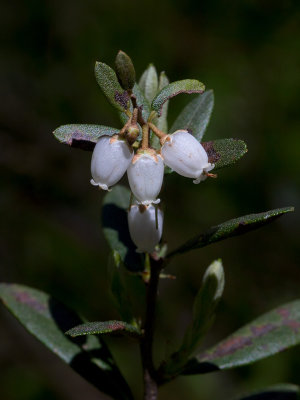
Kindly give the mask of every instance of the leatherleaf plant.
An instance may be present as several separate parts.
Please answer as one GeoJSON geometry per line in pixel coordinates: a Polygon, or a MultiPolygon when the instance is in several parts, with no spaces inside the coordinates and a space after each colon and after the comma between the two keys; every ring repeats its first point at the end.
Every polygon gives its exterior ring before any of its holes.
{"type": "MultiPolygon", "coordinates": [[[[232,138],[202,142],[212,112],[214,99],[212,90],[205,91],[205,85],[197,80],[187,79],[170,83],[164,71],[158,75],[154,65],[149,65],[137,83],[133,64],[129,56],[120,50],[115,59],[115,70],[101,62],[96,62],[95,73],[97,83],[109,102],[118,112],[121,121],[120,128],[88,124],[73,124],[61,126],[54,131],[54,135],[60,142],[69,146],[91,151],[91,184],[105,193],[102,211],[103,232],[110,247],[113,261],[109,263],[109,280],[120,320],[98,321],[87,322],[48,294],[22,285],[1,283],[0,294],[4,304],[29,332],[98,389],[114,399],[123,400],[134,399],[131,389],[122,375],[106,342],[107,335],[129,335],[139,345],[144,383],[144,399],[151,400],[157,399],[159,387],[181,375],[201,374],[241,367],[279,352],[300,342],[300,299],[281,306],[259,317],[210,348],[204,349],[200,346],[214,319],[216,309],[224,290],[224,271],[221,259],[214,260],[205,271],[201,286],[194,302],[192,319],[176,350],[155,362],[153,358],[154,338],[156,320],[155,311],[160,279],[171,277],[164,270],[176,256],[258,228],[292,211],[293,207],[286,207],[239,217],[212,227],[169,251],[165,237],[162,243],[164,216],[161,206],[160,193],[163,182],[167,186],[168,174],[176,173],[190,179],[190,184],[200,184],[199,190],[205,190],[206,179],[217,178],[216,171],[233,164],[248,152],[243,140],[232,138]],[[144,284],[146,303],[144,315],[134,315],[133,307],[128,299],[139,301],[133,294],[129,295],[125,277],[129,274],[144,284]],[[167,115],[170,98],[182,93],[193,94],[192,99],[177,117],[172,126],[168,128],[167,115]],[[115,185],[127,172],[129,187],[115,185]]],[[[281,384],[241,398],[262,399],[297,399],[299,394],[299,387],[291,384],[281,384]]]]}

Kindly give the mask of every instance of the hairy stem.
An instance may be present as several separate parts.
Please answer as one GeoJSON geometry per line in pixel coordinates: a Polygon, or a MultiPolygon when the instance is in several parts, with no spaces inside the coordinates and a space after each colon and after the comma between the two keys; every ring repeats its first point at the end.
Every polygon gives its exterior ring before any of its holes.
{"type": "Polygon", "coordinates": [[[152,352],[153,348],[154,327],[156,302],[159,278],[161,268],[159,262],[151,261],[151,274],[149,282],[147,283],[146,306],[146,312],[144,326],[144,336],[141,342],[141,353],[144,375],[144,400],[156,400],[158,395],[158,384],[155,376],[156,374],[154,365],[152,352]]]}

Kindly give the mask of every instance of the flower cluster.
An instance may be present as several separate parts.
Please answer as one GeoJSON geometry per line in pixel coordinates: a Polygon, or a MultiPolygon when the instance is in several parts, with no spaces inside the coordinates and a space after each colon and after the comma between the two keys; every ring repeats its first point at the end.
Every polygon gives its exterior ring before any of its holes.
{"type": "Polygon", "coordinates": [[[132,139],[133,128],[128,122],[126,127],[121,130],[119,134],[112,136],[102,135],[94,148],[91,164],[92,184],[106,190],[118,182],[127,171],[128,180],[134,199],[128,212],[129,233],[139,252],[145,252],[152,253],[161,238],[163,222],[163,213],[156,205],[161,201],[158,197],[162,186],[165,166],[169,167],[182,176],[192,178],[194,183],[198,183],[204,180],[208,176],[214,176],[208,172],[215,167],[209,162],[207,154],[202,145],[187,130],[179,130],[172,134],[167,134],[157,129],[153,123],[146,123],[143,127],[143,140],[139,143],[135,142],[139,131],[135,131],[132,139]],[[159,151],[149,147],[149,129],[160,139],[161,147],[159,151]],[[134,151],[133,143],[137,143],[138,149],[134,151]]]}

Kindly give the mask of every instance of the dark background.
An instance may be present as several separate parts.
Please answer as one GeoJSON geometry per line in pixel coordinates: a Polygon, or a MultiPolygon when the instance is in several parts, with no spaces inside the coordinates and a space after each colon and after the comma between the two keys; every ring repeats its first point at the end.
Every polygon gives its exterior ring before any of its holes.
{"type": "MultiPolygon", "coordinates": [[[[220,171],[218,179],[195,185],[189,180],[173,174],[165,179],[162,195],[166,209],[164,235],[171,248],[210,226],[241,215],[296,204],[299,193],[296,185],[299,174],[300,33],[298,1],[244,1],[200,0],[124,1],[27,0],[18,2],[3,2],[1,8],[1,45],[0,78],[2,91],[0,117],[1,130],[0,143],[1,183],[0,206],[1,232],[1,281],[18,282],[50,292],[89,318],[96,320],[117,318],[107,287],[107,259],[109,250],[101,231],[100,212],[103,195],[90,185],[90,153],[60,145],[50,133],[59,125],[70,123],[96,123],[121,127],[116,114],[108,104],[95,82],[93,69],[96,59],[112,65],[117,51],[123,48],[132,58],[139,76],[151,61],[172,80],[197,78],[215,91],[215,109],[205,139],[240,137],[248,143],[249,152],[237,165],[220,171]]],[[[288,215],[262,229],[238,238],[234,238],[179,257],[167,269],[178,277],[176,281],[163,282],[160,292],[158,344],[161,352],[167,337],[167,351],[175,347],[190,317],[193,298],[199,287],[205,267],[214,259],[221,257],[225,266],[226,286],[215,324],[206,342],[212,344],[251,319],[279,304],[299,297],[300,270],[296,263],[297,238],[299,214],[288,215]]],[[[4,400],[100,399],[102,396],[29,335],[5,310],[1,307],[0,352],[0,397],[4,400]]],[[[298,347],[253,365],[228,372],[181,378],[161,389],[160,399],[229,399],[242,392],[281,382],[299,383],[300,351],[298,347]]],[[[122,370],[137,394],[141,392],[140,365],[136,346],[131,341],[109,339],[110,343],[122,370]]],[[[170,124],[191,97],[182,95],[172,100],[169,109],[170,124]]],[[[141,303],[141,294],[137,292],[135,301],[141,303]]]]}

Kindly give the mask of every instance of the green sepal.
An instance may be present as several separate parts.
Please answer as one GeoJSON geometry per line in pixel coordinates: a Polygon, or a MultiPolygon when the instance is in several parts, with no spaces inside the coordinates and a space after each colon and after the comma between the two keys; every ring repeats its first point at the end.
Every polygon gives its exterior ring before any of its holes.
{"type": "Polygon", "coordinates": [[[116,74],[122,88],[126,90],[132,89],[135,83],[135,78],[136,76],[134,66],[132,61],[130,57],[124,52],[120,50],[117,55],[115,60],[115,64],[116,74]]]}
{"type": "Polygon", "coordinates": [[[294,211],[294,207],[284,207],[255,214],[251,214],[230,220],[213,227],[204,233],[196,236],[188,241],[184,244],[167,255],[167,258],[170,258],[177,254],[200,248],[227,238],[240,235],[261,227],[273,221],[284,214],[294,211]]]}
{"type": "Polygon", "coordinates": [[[127,269],[133,272],[143,271],[145,256],[136,252],[136,247],[132,241],[129,233],[127,212],[129,207],[131,194],[129,189],[120,185],[117,185],[113,187],[112,191],[106,194],[104,198],[102,210],[102,226],[104,235],[111,249],[119,254],[122,261],[127,269]]]}
{"type": "Polygon", "coordinates": [[[159,117],[161,114],[163,105],[166,101],[175,96],[182,93],[190,94],[195,93],[203,93],[205,89],[204,84],[196,80],[187,79],[173,82],[163,88],[155,97],[152,102],[151,109],[157,112],[159,117]]]}
{"type": "Polygon", "coordinates": [[[74,327],[64,333],[69,336],[74,337],[89,335],[116,334],[126,335],[138,338],[142,336],[142,334],[139,328],[126,322],[122,321],[110,320],[112,321],[98,321],[85,323],[74,327]]]}
{"type": "Polygon", "coordinates": [[[187,130],[199,141],[201,141],[208,125],[210,120],[214,105],[214,95],[213,90],[208,90],[208,91],[198,96],[187,104],[187,105],[178,116],[170,129],[170,133],[173,133],[178,130],[187,130]]]}
{"type": "Polygon", "coordinates": [[[119,133],[119,129],[114,128],[101,125],[83,124],[71,124],[67,125],[63,125],[55,129],[53,133],[56,139],[62,143],[75,148],[92,151],[100,137],[104,135],[112,136],[119,133]]]}
{"type": "Polygon", "coordinates": [[[72,339],[65,336],[64,332],[74,326],[83,322],[78,315],[59,302],[51,296],[39,290],[16,284],[0,283],[0,297],[3,303],[7,308],[19,321],[25,328],[30,333],[46,346],[50,350],[71,367],[79,374],[100,390],[116,399],[123,400],[132,400],[133,398],[129,388],[113,360],[113,358],[107,347],[101,339],[92,336],[84,338],[72,339]]]}
{"type": "Polygon", "coordinates": [[[216,370],[221,370],[230,369],[250,364],[275,354],[296,345],[300,343],[300,300],[297,300],[283,305],[263,315],[240,329],[226,339],[192,359],[187,364],[182,374],[194,374],[210,372],[216,370]]]}
{"type": "Polygon", "coordinates": [[[98,84],[108,100],[117,110],[124,112],[129,109],[130,102],[128,93],[121,86],[114,70],[107,65],[101,62],[96,62],[95,67],[95,76],[98,84]]]}

